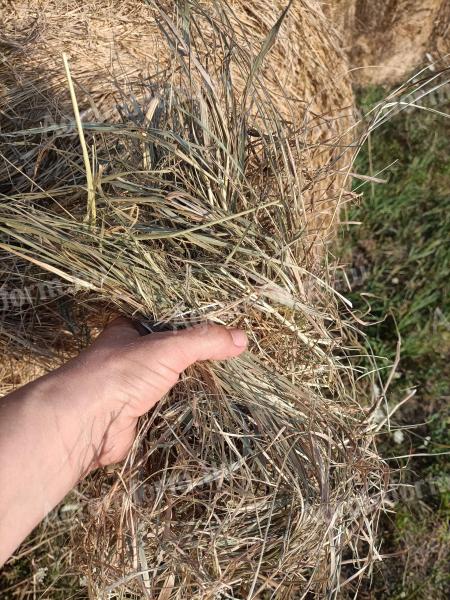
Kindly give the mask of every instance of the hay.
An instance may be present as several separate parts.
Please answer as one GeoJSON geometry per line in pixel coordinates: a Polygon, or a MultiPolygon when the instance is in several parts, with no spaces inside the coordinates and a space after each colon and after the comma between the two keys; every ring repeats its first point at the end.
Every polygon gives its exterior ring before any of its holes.
{"type": "Polygon", "coordinates": [[[376,554],[374,532],[387,476],[374,445],[368,412],[358,404],[351,365],[343,349],[350,333],[339,318],[346,300],[332,290],[328,265],[321,260],[345,193],[346,166],[351,162],[349,92],[342,55],[334,47],[334,36],[316,3],[304,0],[280,15],[280,4],[179,3],[112,3],[104,9],[92,3],[72,3],[71,11],[52,2],[15,3],[14,21],[29,19],[29,32],[18,49],[11,19],[6,19],[8,35],[1,105],[0,248],[4,278],[12,288],[45,282],[60,293],[45,298],[34,288],[27,304],[8,311],[1,326],[5,352],[27,352],[44,363],[73,354],[82,332],[99,326],[112,310],[177,327],[208,320],[246,327],[251,340],[249,354],[224,364],[199,364],[185,373],[176,389],[142,420],[137,442],[120,470],[96,473],[88,487],[89,502],[76,548],[79,566],[88,579],[92,598],[295,598],[311,593],[333,596],[343,583],[341,572],[344,552],[350,547],[356,560],[352,578],[369,571],[376,554]],[[73,81],[92,173],[90,178],[80,145],[80,132],[68,114],[74,114],[58,51],[70,52],[69,81],[73,81]]]}
{"type": "MultiPolygon", "coordinates": [[[[73,2],[70,9],[56,1],[28,0],[14,3],[2,11],[3,30],[0,45],[6,54],[1,66],[0,111],[3,115],[2,128],[25,129],[45,125],[70,125],[73,121],[73,112],[61,58],[62,51],[68,50],[81,113],[85,122],[118,119],[117,106],[125,102],[124,110],[146,110],[153,95],[149,82],[174,75],[171,53],[165,35],[158,26],[154,7],[142,2],[73,2]]],[[[339,193],[344,186],[344,178],[334,164],[342,153],[331,140],[349,141],[342,133],[352,125],[353,97],[345,61],[336,34],[324,18],[317,3],[309,0],[293,3],[281,26],[277,42],[265,58],[259,75],[265,94],[269,94],[281,116],[298,124],[301,129],[298,136],[304,146],[304,179],[316,182],[303,192],[307,215],[321,231],[320,239],[333,229],[339,193]],[[333,163],[334,169],[325,168],[333,163]]],[[[233,31],[233,40],[249,58],[254,57],[286,3],[282,0],[273,1],[228,2],[227,26],[233,31]]],[[[41,148],[28,148],[25,172],[46,190],[57,176],[56,165],[49,165],[48,135],[43,135],[41,148]]],[[[200,60],[219,65],[221,56],[228,61],[226,48],[216,47],[215,32],[205,23],[195,50],[200,60]]],[[[236,97],[242,96],[246,75],[234,60],[230,61],[236,97]]],[[[174,2],[167,2],[167,11],[172,9],[174,2]]],[[[10,166],[4,176],[11,177],[10,166]]]]}
{"type": "Polygon", "coordinates": [[[448,32],[450,21],[450,4],[445,0],[391,0],[382,3],[363,0],[333,0],[323,6],[341,34],[348,55],[354,81],[362,86],[375,85],[391,85],[403,82],[412,72],[425,64],[434,64],[444,68],[448,67],[450,48],[448,32]]]}

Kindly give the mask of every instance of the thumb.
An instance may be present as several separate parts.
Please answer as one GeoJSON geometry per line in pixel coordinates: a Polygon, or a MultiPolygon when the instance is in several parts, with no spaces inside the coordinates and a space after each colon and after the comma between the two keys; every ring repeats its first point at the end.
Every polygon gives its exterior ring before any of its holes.
{"type": "Polygon", "coordinates": [[[139,375],[138,379],[139,385],[144,385],[145,392],[140,395],[140,402],[134,404],[134,411],[133,416],[140,416],[146,412],[169,391],[177,382],[182,371],[197,361],[210,360],[222,360],[238,356],[246,349],[248,340],[246,335],[243,331],[206,323],[202,326],[176,331],[155,333],[142,337],[127,347],[128,358],[139,375]]]}
{"type": "Polygon", "coordinates": [[[218,325],[206,323],[200,326],[171,332],[156,333],[143,337],[139,342],[138,346],[143,358],[166,367],[179,374],[189,366],[198,361],[211,360],[222,360],[238,356],[247,348],[248,338],[244,331],[237,329],[230,329],[218,325]]]}

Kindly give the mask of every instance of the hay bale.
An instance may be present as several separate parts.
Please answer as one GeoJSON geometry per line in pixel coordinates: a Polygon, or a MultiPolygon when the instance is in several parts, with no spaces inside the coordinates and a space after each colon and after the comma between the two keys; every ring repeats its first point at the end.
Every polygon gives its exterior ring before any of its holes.
{"type": "Polygon", "coordinates": [[[331,268],[320,259],[345,194],[345,168],[352,157],[348,144],[352,99],[343,58],[317,3],[301,0],[280,16],[279,3],[162,3],[111,2],[106,9],[89,2],[74,2],[69,10],[55,2],[16,2],[14,19],[30,27],[20,46],[14,40],[14,25],[9,20],[1,106],[0,237],[1,265],[11,287],[43,282],[65,291],[45,299],[30,294],[31,302],[8,314],[1,325],[3,345],[32,343],[32,355],[66,356],[74,350],[78,324],[92,326],[113,310],[175,328],[207,320],[247,327],[251,341],[249,354],[224,364],[199,364],[184,374],[178,387],[143,419],[135,446],[119,472],[97,473],[88,487],[89,502],[77,547],[78,561],[89,582],[92,597],[181,598],[299,597],[303,594],[332,595],[340,588],[342,555],[350,546],[359,556],[355,578],[368,569],[374,557],[374,524],[383,499],[386,471],[374,447],[369,411],[359,406],[351,367],[344,350],[349,337],[340,316],[344,299],[331,288],[331,268]],[[70,73],[84,120],[83,132],[90,163],[83,160],[79,132],[67,115],[72,111],[58,50],[70,51],[70,73]]]}
{"type": "Polygon", "coordinates": [[[401,82],[425,61],[430,62],[427,56],[444,68],[448,66],[450,49],[448,30],[450,23],[450,4],[445,0],[391,0],[381,3],[375,3],[368,0],[334,0],[324,6],[331,20],[341,33],[355,81],[362,86],[374,84],[391,85],[401,82]]]}
{"type": "MultiPolygon", "coordinates": [[[[146,108],[152,96],[150,83],[158,74],[170,72],[172,57],[164,35],[159,27],[154,6],[134,1],[116,2],[100,5],[96,2],[73,2],[70,9],[56,1],[28,0],[14,2],[12,11],[10,4],[1,13],[3,25],[0,46],[7,55],[1,66],[0,110],[2,114],[2,128],[24,129],[44,125],[70,125],[73,121],[73,113],[61,58],[63,50],[69,51],[73,78],[76,83],[79,106],[84,122],[121,118],[117,108],[126,98],[127,108],[132,110],[131,97],[146,108]]],[[[345,177],[337,171],[337,164],[344,168],[341,145],[349,140],[342,135],[352,126],[353,97],[345,61],[335,32],[324,18],[316,1],[303,0],[293,3],[282,24],[277,40],[264,62],[260,75],[261,86],[276,104],[280,115],[302,128],[302,142],[305,147],[302,169],[306,180],[314,180],[316,184],[303,192],[306,216],[321,240],[333,231],[345,177]]],[[[241,2],[228,2],[228,25],[234,32],[234,42],[253,58],[285,5],[285,0],[241,2]]],[[[59,176],[49,166],[48,153],[44,147],[28,153],[24,171],[43,187],[53,185],[52,175],[59,176]]],[[[226,57],[225,48],[215,47],[215,32],[206,24],[196,51],[202,61],[212,50],[218,55],[212,60],[218,65],[221,57],[226,57]]],[[[242,94],[246,75],[231,62],[234,89],[238,98],[242,94]]],[[[11,169],[7,167],[4,177],[9,181],[11,169]]],[[[175,3],[165,2],[168,11],[175,3]]]]}

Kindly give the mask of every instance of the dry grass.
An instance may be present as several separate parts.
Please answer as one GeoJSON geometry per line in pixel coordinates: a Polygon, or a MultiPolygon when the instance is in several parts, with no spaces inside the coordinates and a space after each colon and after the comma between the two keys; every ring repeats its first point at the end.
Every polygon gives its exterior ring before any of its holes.
{"type": "Polygon", "coordinates": [[[450,4],[445,0],[392,0],[388,2],[379,3],[362,0],[332,0],[323,5],[326,12],[341,34],[343,46],[346,50],[354,81],[360,86],[380,85],[387,86],[397,85],[406,79],[416,69],[443,61],[448,63],[449,49],[450,51],[448,32],[450,21],[450,4]]]}
{"type": "MultiPolygon", "coordinates": [[[[19,55],[9,39],[4,80],[8,82],[1,105],[0,246],[4,279],[11,288],[52,280],[65,287],[63,295],[44,302],[38,294],[3,318],[1,337],[6,352],[20,354],[25,347],[46,366],[76,350],[77,324],[98,326],[112,309],[175,329],[207,320],[246,327],[252,342],[248,355],[221,365],[202,364],[186,372],[176,390],[142,421],[138,439],[126,462],[113,473],[98,473],[90,483],[89,501],[77,538],[78,565],[87,577],[92,598],[301,598],[310,593],[333,598],[343,582],[340,576],[343,553],[350,547],[355,558],[354,578],[369,572],[376,553],[375,530],[388,475],[374,445],[369,413],[359,405],[351,367],[344,348],[352,331],[340,322],[345,299],[332,290],[329,267],[320,260],[345,197],[346,165],[352,161],[349,112],[329,108],[333,65],[323,65],[311,49],[302,61],[310,83],[291,91],[284,84],[298,55],[292,47],[292,19],[299,19],[295,31],[316,31],[324,53],[339,59],[318,6],[311,2],[294,3],[287,15],[256,1],[247,7],[222,3],[155,3],[148,7],[135,2],[127,15],[140,39],[129,46],[144,54],[144,28],[153,48],[163,48],[152,71],[133,75],[129,60],[120,80],[88,64],[88,82],[80,71],[84,58],[70,46],[73,57],[65,73],[74,88],[83,128],[63,122],[72,104],[61,64],[52,56],[48,72],[32,70],[33,60],[19,55]],[[264,35],[249,34],[256,19],[264,35]],[[269,30],[263,20],[275,11],[269,30]],[[284,70],[274,68],[274,56],[284,70]],[[247,16],[240,20],[233,9],[247,16]]],[[[58,30],[67,46],[65,19],[55,19],[56,4],[48,1],[44,20],[51,40],[58,30]]],[[[69,29],[84,10],[78,3],[67,15],[69,29]]],[[[43,52],[37,28],[28,44],[43,52]]],[[[113,18],[121,26],[120,9],[113,18]]]]}

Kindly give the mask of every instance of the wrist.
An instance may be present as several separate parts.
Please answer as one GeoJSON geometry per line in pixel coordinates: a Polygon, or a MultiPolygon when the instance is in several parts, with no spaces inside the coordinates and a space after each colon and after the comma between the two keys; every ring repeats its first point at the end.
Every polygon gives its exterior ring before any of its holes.
{"type": "Polygon", "coordinates": [[[82,391],[83,385],[78,383],[69,373],[56,371],[37,380],[31,384],[32,388],[27,395],[27,402],[30,412],[39,413],[41,419],[45,421],[46,436],[51,436],[53,440],[52,451],[65,474],[74,484],[91,470],[91,466],[95,459],[96,450],[101,442],[101,421],[105,422],[94,402],[89,402],[89,398],[82,391]]]}
{"type": "Polygon", "coordinates": [[[90,422],[90,417],[80,414],[79,404],[71,400],[57,378],[49,376],[39,379],[0,400],[0,563],[14,550],[17,545],[48,512],[57,505],[87,471],[92,461],[93,454],[81,435],[83,427],[82,418],[90,422]]]}

